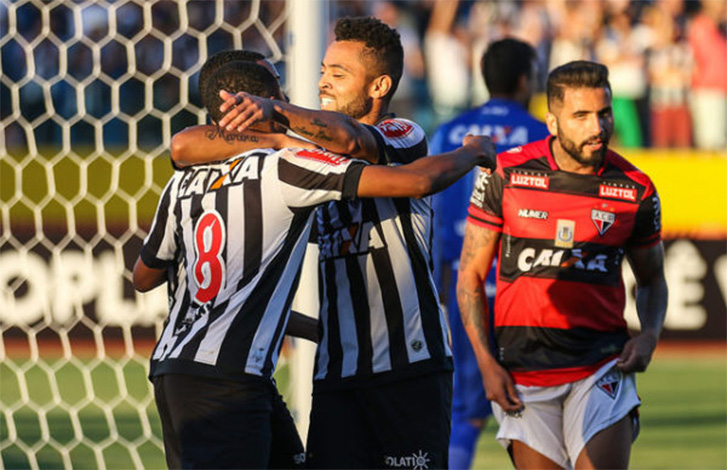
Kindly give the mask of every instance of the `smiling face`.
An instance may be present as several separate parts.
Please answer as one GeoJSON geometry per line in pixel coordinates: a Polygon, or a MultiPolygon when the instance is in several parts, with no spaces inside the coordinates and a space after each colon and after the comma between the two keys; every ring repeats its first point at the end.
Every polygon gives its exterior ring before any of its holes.
{"type": "Polygon", "coordinates": [[[614,123],[611,94],[609,89],[604,87],[593,88],[587,87],[565,88],[562,101],[553,106],[550,113],[545,117],[550,133],[557,136],[553,151],[559,165],[564,169],[590,167],[594,168],[600,165],[606,155],[608,144],[613,133],[614,123]]]}
{"type": "Polygon", "coordinates": [[[319,90],[321,109],[324,110],[340,112],[358,120],[362,120],[372,113],[373,101],[371,90],[374,84],[374,77],[370,76],[371,67],[366,65],[369,60],[364,54],[364,43],[356,41],[335,41],[328,48],[322,63],[319,90]]]}

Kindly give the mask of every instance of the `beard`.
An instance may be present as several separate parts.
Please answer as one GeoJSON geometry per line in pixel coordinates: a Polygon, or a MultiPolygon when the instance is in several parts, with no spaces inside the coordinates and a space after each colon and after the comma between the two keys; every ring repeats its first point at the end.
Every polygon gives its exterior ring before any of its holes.
{"type": "Polygon", "coordinates": [[[582,165],[595,166],[599,165],[604,159],[608,150],[608,143],[611,136],[610,132],[604,130],[602,134],[590,137],[579,144],[567,137],[558,124],[558,133],[557,137],[561,146],[569,156],[582,165]],[[601,148],[592,152],[586,152],[585,146],[596,140],[600,140],[602,144],[601,148]]]}
{"type": "Polygon", "coordinates": [[[359,119],[369,113],[372,107],[373,100],[363,94],[339,105],[339,100],[333,100],[336,105],[334,111],[344,114],[355,119],[359,119]]]}

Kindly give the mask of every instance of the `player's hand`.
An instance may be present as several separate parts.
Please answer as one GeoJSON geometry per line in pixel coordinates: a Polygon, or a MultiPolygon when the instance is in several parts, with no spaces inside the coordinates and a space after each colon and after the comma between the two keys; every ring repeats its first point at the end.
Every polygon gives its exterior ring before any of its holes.
{"type": "Polygon", "coordinates": [[[221,89],[220,96],[224,101],[220,107],[220,111],[226,113],[217,125],[229,131],[241,132],[258,122],[262,122],[271,120],[273,115],[273,105],[271,100],[253,95],[244,92],[240,92],[233,94],[221,89]]]}
{"type": "Polygon", "coordinates": [[[494,170],[496,167],[496,156],[497,158],[496,148],[490,137],[482,135],[474,136],[476,135],[467,134],[463,140],[463,146],[472,148],[475,151],[481,156],[478,165],[482,167],[494,170]]]}
{"type": "Polygon", "coordinates": [[[523,403],[518,394],[514,381],[509,373],[500,364],[493,362],[487,369],[482,371],[483,382],[486,393],[487,399],[496,403],[508,414],[515,414],[521,411],[524,407],[523,403]]]}
{"type": "Polygon", "coordinates": [[[645,371],[650,362],[657,343],[657,338],[652,334],[642,332],[642,333],[626,342],[617,362],[616,367],[624,373],[641,372],[645,371]]]}

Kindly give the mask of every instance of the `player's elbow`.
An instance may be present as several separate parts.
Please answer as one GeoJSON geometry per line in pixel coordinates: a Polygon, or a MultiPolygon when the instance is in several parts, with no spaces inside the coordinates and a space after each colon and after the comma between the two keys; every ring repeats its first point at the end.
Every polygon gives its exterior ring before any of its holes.
{"type": "Polygon", "coordinates": [[[187,162],[184,160],[183,156],[185,155],[186,147],[186,140],[182,133],[178,133],[173,135],[171,140],[170,147],[170,155],[172,160],[177,167],[183,167],[187,166],[187,162]]]}

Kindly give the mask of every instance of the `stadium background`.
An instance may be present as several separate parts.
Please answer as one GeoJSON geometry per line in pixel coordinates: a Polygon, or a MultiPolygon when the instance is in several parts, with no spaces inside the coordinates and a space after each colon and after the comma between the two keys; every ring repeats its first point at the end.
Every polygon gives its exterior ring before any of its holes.
{"type": "MultiPolygon", "coordinates": [[[[184,127],[206,121],[196,90],[197,72],[208,55],[226,48],[257,49],[277,63],[295,103],[315,106],[317,73],[329,23],[341,16],[375,14],[399,29],[406,48],[406,74],[392,107],[398,114],[420,121],[430,136],[437,124],[455,113],[486,100],[476,63],[487,42],[507,34],[529,40],[539,50],[543,78],[556,59],[590,58],[607,62],[623,86],[614,90],[620,101],[617,118],[631,124],[617,132],[615,146],[654,179],[662,197],[670,301],[664,337],[652,369],[639,380],[645,403],[644,432],[634,451],[634,468],[727,468],[727,374],[724,343],[727,335],[727,156],[725,147],[664,149],[650,133],[651,98],[661,79],[649,70],[656,43],[647,41],[665,26],[651,22],[655,9],[665,9],[675,30],[671,45],[689,49],[689,27],[704,15],[700,2],[558,1],[499,2],[413,1],[126,1],[59,1],[19,0],[0,3],[0,392],[0,468],[155,468],[163,466],[159,425],[146,376],[149,351],[167,309],[164,289],[143,296],[133,293],[131,268],[150,222],[158,196],[171,171],[168,158],[169,138],[184,127]],[[614,57],[613,49],[630,52],[626,57],[614,57]]],[[[491,468],[508,466],[489,429],[476,465],[491,468]]],[[[689,73],[680,74],[687,94],[697,90],[698,62],[685,61],[689,73]]],[[[533,102],[533,113],[544,114],[542,93],[533,102]]],[[[715,27],[724,42],[724,11],[715,27]]],[[[634,326],[635,312],[631,296],[626,314],[634,326]]],[[[283,360],[281,381],[288,382],[289,367],[283,360]]],[[[727,91],[727,70],[723,70],[723,88],[727,91]]],[[[626,276],[627,288],[633,288],[633,278],[626,276]]]]}

